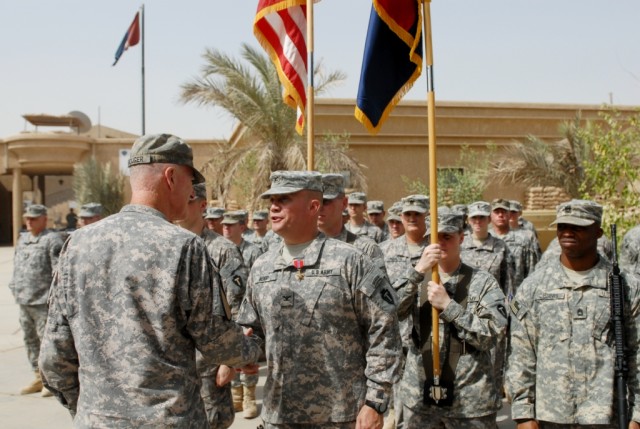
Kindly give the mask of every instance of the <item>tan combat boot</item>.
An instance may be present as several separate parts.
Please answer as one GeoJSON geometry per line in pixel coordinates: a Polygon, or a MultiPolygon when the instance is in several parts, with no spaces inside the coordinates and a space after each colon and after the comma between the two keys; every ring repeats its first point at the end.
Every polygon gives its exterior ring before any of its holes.
{"type": "Polygon", "coordinates": [[[41,378],[39,371],[35,371],[35,379],[29,384],[20,390],[20,395],[25,395],[34,393],[41,392],[43,388],[43,386],[41,378]]]}
{"type": "Polygon", "coordinates": [[[243,417],[246,419],[251,419],[257,417],[258,413],[255,394],[256,390],[256,386],[243,386],[244,391],[243,406],[243,417]]]}
{"type": "Polygon", "coordinates": [[[236,412],[243,411],[243,387],[241,386],[231,387],[234,411],[236,412]]]}

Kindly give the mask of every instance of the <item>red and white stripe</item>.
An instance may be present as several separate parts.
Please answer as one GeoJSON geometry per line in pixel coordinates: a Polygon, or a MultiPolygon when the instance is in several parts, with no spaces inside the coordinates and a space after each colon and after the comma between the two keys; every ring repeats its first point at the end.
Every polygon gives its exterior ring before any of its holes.
{"type": "Polygon", "coordinates": [[[306,4],[306,0],[259,0],[258,6],[254,23],[254,33],[260,43],[267,52],[276,66],[283,88],[283,99],[285,103],[293,108],[297,108],[298,116],[296,127],[297,131],[302,134],[305,118],[307,81],[306,4]]]}

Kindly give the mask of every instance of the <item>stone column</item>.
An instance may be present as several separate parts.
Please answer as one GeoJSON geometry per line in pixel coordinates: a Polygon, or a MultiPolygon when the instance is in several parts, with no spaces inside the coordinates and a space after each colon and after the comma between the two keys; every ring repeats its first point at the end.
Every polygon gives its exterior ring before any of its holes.
{"type": "Polygon", "coordinates": [[[13,170],[12,202],[13,237],[13,241],[14,247],[17,243],[20,231],[22,225],[23,205],[22,175],[22,171],[20,167],[15,167],[13,170]]]}

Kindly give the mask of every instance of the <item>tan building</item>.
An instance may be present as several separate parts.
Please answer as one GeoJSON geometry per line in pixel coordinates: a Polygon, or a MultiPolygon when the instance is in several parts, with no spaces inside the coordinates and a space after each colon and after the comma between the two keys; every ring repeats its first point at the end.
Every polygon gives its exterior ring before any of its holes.
{"type": "MultiPolygon", "coordinates": [[[[55,209],[50,214],[53,226],[64,227],[64,215],[69,206],[73,206],[72,177],[73,165],[94,155],[99,162],[108,162],[117,167],[125,151],[129,149],[137,136],[102,126],[88,127],[82,115],[69,115],[62,116],[40,115],[24,115],[35,129],[6,137],[0,141],[0,244],[10,244],[22,226],[22,208],[25,201],[39,202],[55,209]],[[42,127],[49,127],[48,131],[41,131],[42,127]]],[[[354,100],[324,99],[316,103],[315,135],[320,136],[327,134],[347,134],[350,151],[359,161],[367,166],[368,198],[383,200],[387,206],[407,193],[401,176],[426,182],[428,178],[427,102],[402,102],[394,111],[378,135],[372,136],[354,119],[354,100]]],[[[461,102],[442,102],[436,104],[437,161],[439,168],[456,168],[461,148],[466,145],[473,150],[484,151],[490,142],[499,150],[531,135],[550,141],[562,139],[558,126],[563,122],[573,120],[579,111],[583,120],[598,119],[599,106],[585,105],[461,102]]],[[[224,142],[212,140],[196,140],[183,136],[193,146],[196,167],[201,167],[211,155],[212,146],[224,142]]],[[[524,201],[526,188],[511,186],[490,186],[483,197],[488,200],[499,196],[524,201]]],[[[543,226],[547,218],[539,213],[530,213],[529,218],[539,219],[543,226]]],[[[635,112],[636,107],[618,107],[623,112],[635,112]]],[[[543,237],[544,245],[549,240],[543,237]]]]}

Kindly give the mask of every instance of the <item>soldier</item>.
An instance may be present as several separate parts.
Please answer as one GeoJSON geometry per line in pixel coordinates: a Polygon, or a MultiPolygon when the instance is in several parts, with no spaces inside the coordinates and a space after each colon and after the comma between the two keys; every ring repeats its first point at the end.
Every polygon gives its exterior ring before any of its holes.
{"type": "MultiPolygon", "coordinates": [[[[610,320],[610,301],[607,280],[612,265],[598,254],[597,240],[601,235],[602,206],[592,201],[584,200],[572,200],[558,206],[555,223],[562,252],[560,258],[552,260],[525,279],[511,305],[511,337],[506,376],[507,391],[512,401],[512,417],[518,424],[518,428],[615,428],[614,381],[615,349],[612,339],[613,332],[610,320]]],[[[625,331],[629,369],[627,381],[631,407],[629,415],[633,421],[628,428],[640,428],[640,405],[632,400],[638,396],[640,383],[637,365],[638,333],[640,326],[640,300],[638,278],[632,275],[625,275],[628,295],[625,301],[625,331]]]]}
{"type": "Polygon", "coordinates": [[[88,203],[83,205],[82,204],[79,214],[79,221],[80,227],[89,225],[98,221],[102,219],[103,211],[103,206],[99,203],[88,203]]]}
{"type": "Polygon", "coordinates": [[[350,219],[346,224],[346,229],[357,235],[365,235],[372,239],[377,243],[382,242],[382,230],[365,219],[365,213],[367,200],[365,192],[354,192],[348,195],[348,211],[350,219]]]}
{"type": "Polygon", "coordinates": [[[451,207],[452,212],[463,216],[464,230],[465,237],[471,235],[472,229],[468,221],[468,206],[465,204],[456,204],[451,207]]]}
{"type": "Polygon", "coordinates": [[[366,255],[370,257],[375,264],[385,272],[384,257],[381,250],[373,240],[366,236],[355,235],[347,230],[342,222],[342,211],[347,205],[347,199],[344,192],[344,179],[342,175],[338,174],[322,174],[323,194],[323,203],[318,215],[318,229],[328,237],[333,238],[352,245],[360,250],[366,255]]]}
{"type": "Polygon", "coordinates": [[[283,238],[283,242],[258,258],[252,270],[238,321],[244,325],[263,328],[266,338],[267,374],[262,412],[265,428],[296,427],[303,424],[318,427],[374,429],[380,427],[388,403],[391,386],[398,376],[401,351],[395,306],[395,294],[383,273],[361,252],[351,246],[318,233],[317,219],[322,203],[322,182],[320,173],[303,171],[276,171],[271,174],[271,188],[261,196],[270,199],[272,230],[283,238]]]}
{"type": "Polygon", "coordinates": [[[382,243],[382,245],[389,242],[394,239],[395,239],[404,234],[404,227],[402,223],[401,214],[402,210],[402,206],[401,202],[396,202],[391,206],[389,210],[389,214],[387,217],[387,222],[389,230],[390,235],[390,239],[382,243]]]}
{"type": "Polygon", "coordinates": [[[620,261],[620,265],[628,271],[640,274],[640,224],[631,229],[624,235],[621,246],[620,261]]]}
{"type": "MultiPolygon", "coordinates": [[[[237,247],[222,236],[207,228],[203,216],[207,206],[206,183],[194,184],[194,198],[190,199],[185,218],[177,222],[177,224],[199,236],[204,240],[215,271],[219,274],[222,286],[225,292],[231,309],[232,319],[236,318],[241,301],[244,295],[248,272],[243,262],[242,255],[237,247]]],[[[230,383],[236,374],[234,370],[225,365],[219,365],[205,360],[200,352],[196,352],[196,365],[201,383],[200,389],[208,419],[211,429],[226,429],[234,422],[235,414],[230,383]]]]}
{"type": "Polygon", "coordinates": [[[205,178],[193,167],[191,148],[175,135],[144,135],[135,141],[130,154],[131,203],[114,215],[74,232],[67,241],[60,255],[58,270],[52,282],[49,313],[39,361],[45,384],[74,417],[73,427],[209,427],[199,388],[194,351],[200,350],[207,361],[237,366],[256,362],[260,353],[260,340],[254,336],[244,336],[242,328],[229,320],[230,312],[203,241],[196,235],[170,223],[187,216],[188,203],[193,194],[193,183],[203,183],[205,178]]]}
{"type": "Polygon", "coordinates": [[[225,212],[222,222],[223,230],[223,236],[237,246],[242,254],[245,266],[250,270],[258,256],[262,253],[259,247],[249,242],[243,238],[243,230],[242,226],[247,224],[247,214],[243,211],[231,211],[229,212],[225,212]]]}
{"type": "Polygon", "coordinates": [[[28,232],[21,234],[15,249],[13,277],[8,285],[19,307],[19,322],[23,332],[25,348],[35,379],[20,391],[21,395],[41,392],[42,396],[51,396],[50,392],[43,386],[38,366],[40,347],[44,332],[48,309],[47,302],[51,283],[63,243],[63,239],[57,232],[47,229],[47,209],[44,205],[34,204],[27,207],[24,217],[28,232]]]}
{"type": "Polygon", "coordinates": [[[252,222],[253,230],[252,228],[253,233],[244,237],[244,239],[252,243],[258,247],[262,250],[265,237],[268,231],[268,210],[258,210],[253,212],[252,222]]]}
{"type": "Polygon", "coordinates": [[[509,226],[511,230],[524,237],[530,244],[536,255],[536,265],[542,254],[541,248],[536,230],[531,222],[521,217],[522,211],[522,206],[520,202],[516,200],[512,200],[508,202],[510,207],[509,214],[509,226]]]}
{"type": "Polygon", "coordinates": [[[381,242],[388,240],[390,238],[390,234],[388,226],[385,221],[385,217],[386,213],[384,209],[384,205],[383,201],[374,200],[376,201],[367,201],[367,215],[369,222],[378,227],[382,232],[382,238],[381,242]]]}
{"type": "MultiPolygon", "coordinates": [[[[536,269],[544,266],[551,260],[555,260],[559,259],[562,250],[557,237],[554,237],[548,245],[540,260],[536,265],[536,269]]],[[[599,255],[605,258],[609,261],[611,261],[613,256],[613,246],[611,241],[604,233],[597,241],[597,246],[599,255]]],[[[620,265],[628,269],[625,258],[623,257],[625,244],[623,239],[623,241],[620,258],[620,265]]],[[[633,272],[632,268],[627,271],[633,272]]]]}
{"type": "Polygon", "coordinates": [[[220,235],[223,235],[222,228],[222,224],[221,224],[225,210],[224,208],[218,207],[209,207],[206,211],[204,218],[206,222],[208,229],[213,231],[220,235]]]}
{"type": "Polygon", "coordinates": [[[495,429],[497,412],[501,406],[493,376],[493,361],[490,352],[504,333],[507,321],[504,295],[494,277],[486,271],[471,267],[460,260],[460,246],[464,238],[462,216],[451,213],[438,215],[438,243],[427,246],[410,275],[411,279],[399,291],[398,315],[401,319],[410,318],[414,327],[414,334],[409,349],[403,377],[397,394],[404,405],[403,412],[406,428],[445,428],[457,429],[478,428],[495,429]],[[433,369],[431,363],[431,321],[432,307],[440,311],[440,340],[443,366],[441,380],[443,385],[453,385],[453,391],[448,390],[447,394],[452,403],[448,406],[432,401],[424,382],[433,380],[433,369]],[[437,264],[441,283],[426,280],[424,276],[430,276],[432,267],[437,264]]]}

